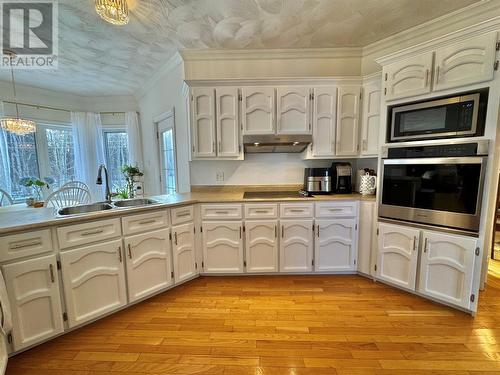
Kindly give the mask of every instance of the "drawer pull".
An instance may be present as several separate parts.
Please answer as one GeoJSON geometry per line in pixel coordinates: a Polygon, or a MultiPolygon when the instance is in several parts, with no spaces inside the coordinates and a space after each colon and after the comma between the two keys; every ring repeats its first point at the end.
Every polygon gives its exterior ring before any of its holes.
{"type": "Polygon", "coordinates": [[[121,246],[119,246],[117,252],[118,250],[119,262],[122,263],[122,255],[121,246]]]}
{"type": "Polygon", "coordinates": [[[301,213],[305,211],[304,209],[290,209],[291,212],[297,213],[301,213]]]}
{"type": "Polygon", "coordinates": [[[96,230],[84,232],[81,233],[81,236],[89,236],[103,233],[104,231],[103,229],[99,229],[97,230],[96,230]]]}
{"type": "Polygon", "coordinates": [[[150,219],[148,220],[144,220],[139,222],[140,226],[141,225],[151,224],[156,222],[156,219],[150,219]]]}
{"type": "Polygon", "coordinates": [[[34,246],[38,246],[43,244],[42,241],[31,241],[33,242],[18,243],[11,246],[10,247],[12,250],[24,248],[34,246]]]}
{"type": "Polygon", "coordinates": [[[278,236],[277,231],[277,226],[276,224],[274,228],[275,230],[275,238],[279,237],[278,236]]]}
{"type": "Polygon", "coordinates": [[[53,264],[51,264],[49,265],[49,269],[51,281],[53,284],[55,281],[54,269],[53,264]]]}
{"type": "Polygon", "coordinates": [[[230,212],[226,211],[215,211],[216,214],[227,214],[230,212]]]}
{"type": "Polygon", "coordinates": [[[284,225],[282,225],[281,229],[282,227],[281,233],[281,237],[284,238],[284,225]]]}
{"type": "Polygon", "coordinates": [[[186,212],[184,212],[176,214],[177,217],[183,217],[190,216],[190,212],[188,211],[186,212]]]}
{"type": "Polygon", "coordinates": [[[132,259],[131,246],[132,245],[128,244],[128,251],[129,259],[132,259]]]}
{"type": "Polygon", "coordinates": [[[269,210],[255,210],[255,213],[265,214],[269,213],[269,210]]]}
{"type": "Polygon", "coordinates": [[[337,212],[342,211],[344,210],[341,208],[329,208],[329,211],[337,212]]]}

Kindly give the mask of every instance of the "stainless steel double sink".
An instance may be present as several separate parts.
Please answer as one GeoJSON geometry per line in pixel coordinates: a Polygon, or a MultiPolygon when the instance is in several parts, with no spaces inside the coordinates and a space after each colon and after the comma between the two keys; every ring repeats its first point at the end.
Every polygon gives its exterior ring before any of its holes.
{"type": "Polygon", "coordinates": [[[57,210],[57,216],[64,216],[79,215],[89,213],[109,210],[117,208],[125,208],[145,206],[156,204],[160,203],[155,200],[144,198],[138,198],[136,199],[128,199],[116,201],[110,203],[106,202],[101,202],[83,205],[74,206],[61,208],[57,210]]]}

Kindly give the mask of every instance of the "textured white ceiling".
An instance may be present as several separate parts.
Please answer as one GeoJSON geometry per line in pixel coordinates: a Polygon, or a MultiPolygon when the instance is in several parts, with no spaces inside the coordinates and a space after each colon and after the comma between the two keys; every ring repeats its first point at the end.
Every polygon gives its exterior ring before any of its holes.
{"type": "MultiPolygon", "coordinates": [[[[92,0],[59,0],[59,68],[54,71],[16,71],[17,82],[34,86],[84,95],[112,95],[131,94],[179,49],[203,48],[226,49],[255,48],[295,48],[363,46],[470,4],[478,0],[128,0],[131,12],[131,22],[125,26],[115,26],[105,22],[95,13],[92,0]]],[[[0,79],[8,80],[7,72],[1,71],[0,79]]]]}

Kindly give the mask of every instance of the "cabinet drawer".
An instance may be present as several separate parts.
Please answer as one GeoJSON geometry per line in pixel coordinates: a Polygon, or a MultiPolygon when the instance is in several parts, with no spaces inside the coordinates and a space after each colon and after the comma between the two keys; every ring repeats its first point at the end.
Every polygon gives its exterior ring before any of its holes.
{"type": "Polygon", "coordinates": [[[138,233],[142,232],[161,228],[169,226],[168,211],[163,209],[162,211],[148,212],[149,213],[128,216],[122,217],[122,223],[123,233],[126,235],[138,233]]]}
{"type": "Polygon", "coordinates": [[[328,217],[356,217],[358,214],[358,203],[353,201],[340,201],[336,202],[326,202],[316,203],[315,216],[319,218],[328,217]]]}
{"type": "Polygon", "coordinates": [[[273,218],[277,218],[278,214],[278,204],[269,203],[267,204],[245,204],[245,219],[260,219],[273,218]]]}
{"type": "Polygon", "coordinates": [[[176,225],[188,222],[193,221],[194,217],[194,211],[193,206],[186,206],[184,207],[172,208],[171,211],[171,217],[172,225],[176,225]]]}
{"type": "Polygon", "coordinates": [[[313,203],[281,203],[280,206],[280,217],[285,218],[306,218],[313,217],[313,203]]]}
{"type": "Polygon", "coordinates": [[[242,204],[227,204],[223,205],[215,204],[207,204],[201,206],[201,213],[202,219],[208,220],[213,219],[242,219],[242,204]]]}
{"type": "Polygon", "coordinates": [[[0,237],[0,262],[7,261],[23,257],[36,255],[52,251],[53,249],[52,239],[50,229],[36,231],[16,234],[0,237]]]}
{"type": "Polygon", "coordinates": [[[121,236],[120,219],[116,218],[112,219],[62,227],[57,227],[57,233],[60,249],[63,249],[104,240],[121,236]]]}

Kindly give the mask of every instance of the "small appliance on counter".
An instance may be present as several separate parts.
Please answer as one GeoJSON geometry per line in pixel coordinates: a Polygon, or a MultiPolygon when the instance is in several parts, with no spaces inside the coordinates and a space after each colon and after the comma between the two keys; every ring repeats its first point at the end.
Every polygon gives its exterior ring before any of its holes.
{"type": "Polygon", "coordinates": [[[365,169],[361,169],[357,170],[356,175],[355,181],[354,185],[355,185],[354,191],[363,194],[362,190],[367,194],[373,194],[376,192],[374,191],[371,193],[366,193],[366,186],[370,186],[374,184],[376,185],[376,174],[375,170],[368,168],[363,168],[365,169]],[[362,189],[361,186],[362,181],[364,182],[363,186],[365,189],[362,189]],[[369,177],[366,176],[368,175],[369,177]]]}
{"type": "Polygon", "coordinates": [[[332,194],[332,170],[329,168],[305,168],[304,177],[304,190],[310,194],[332,194]]]}
{"type": "Polygon", "coordinates": [[[341,194],[352,194],[352,168],[350,163],[340,162],[336,162],[332,164],[331,171],[332,169],[333,184],[332,189],[334,193],[341,194]]]}

